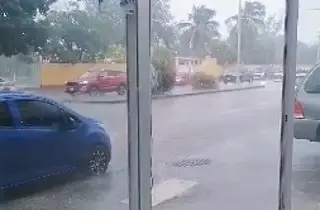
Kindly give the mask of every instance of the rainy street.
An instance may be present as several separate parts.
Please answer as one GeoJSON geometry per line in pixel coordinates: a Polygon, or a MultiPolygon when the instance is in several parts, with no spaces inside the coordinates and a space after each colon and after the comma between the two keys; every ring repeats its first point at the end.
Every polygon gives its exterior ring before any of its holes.
{"type": "MultiPolygon", "coordinates": [[[[155,209],[189,210],[200,209],[218,209],[222,210],[235,209],[241,210],[256,209],[277,209],[278,174],[280,126],[279,127],[281,83],[275,83],[269,82],[266,88],[195,96],[173,99],[159,100],[153,101],[154,143],[154,175],[156,184],[178,179],[180,183],[193,183],[192,187],[180,194],[155,206],[155,209]]],[[[127,187],[127,171],[126,104],[105,105],[101,104],[91,105],[70,103],[68,106],[84,114],[100,120],[104,123],[112,138],[113,148],[113,157],[108,174],[99,177],[76,180],[70,179],[65,183],[47,187],[31,194],[27,193],[24,197],[13,198],[5,203],[0,208],[8,210],[19,209],[29,210],[34,209],[74,209],[81,210],[128,209],[128,205],[124,201],[128,198],[127,187]]],[[[303,141],[295,141],[293,175],[293,196],[292,201],[293,209],[317,209],[320,192],[320,144],[303,141]]],[[[164,194],[170,193],[175,187],[169,185],[164,190],[164,194]]]]}
{"type": "Polygon", "coordinates": [[[320,0],[286,0],[281,2],[273,0],[235,0],[225,1],[199,0],[13,0],[0,2],[0,127],[0,210],[244,210],[320,210],[320,20],[320,0]],[[290,139],[293,133],[297,139],[290,139]]]}

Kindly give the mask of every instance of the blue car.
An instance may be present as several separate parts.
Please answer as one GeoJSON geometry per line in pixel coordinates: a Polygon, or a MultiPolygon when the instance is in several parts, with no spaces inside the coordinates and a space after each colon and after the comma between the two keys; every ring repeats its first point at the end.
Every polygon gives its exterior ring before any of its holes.
{"type": "Polygon", "coordinates": [[[58,174],[74,171],[79,171],[91,175],[98,175],[106,172],[111,158],[111,147],[110,138],[100,122],[81,115],[54,101],[44,97],[22,92],[2,91],[0,94],[0,189],[1,189],[58,174]]]}

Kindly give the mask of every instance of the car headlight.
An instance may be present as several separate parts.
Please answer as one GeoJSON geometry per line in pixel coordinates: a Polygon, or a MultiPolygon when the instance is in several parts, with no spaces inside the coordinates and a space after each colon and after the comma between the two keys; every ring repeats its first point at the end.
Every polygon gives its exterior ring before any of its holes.
{"type": "Polygon", "coordinates": [[[87,86],[82,86],[80,89],[80,91],[86,91],[87,90],[87,86]]]}
{"type": "Polygon", "coordinates": [[[105,129],[105,124],[101,122],[98,122],[97,124],[100,128],[105,129]]]}
{"type": "Polygon", "coordinates": [[[81,81],[80,84],[84,84],[84,85],[88,84],[88,81],[81,81]]]}

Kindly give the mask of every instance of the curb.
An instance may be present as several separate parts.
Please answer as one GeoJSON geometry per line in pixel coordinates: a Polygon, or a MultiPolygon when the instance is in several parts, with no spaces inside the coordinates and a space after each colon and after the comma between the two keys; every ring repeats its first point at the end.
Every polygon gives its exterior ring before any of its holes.
{"type": "MultiPolygon", "coordinates": [[[[165,99],[174,98],[178,98],[190,96],[202,95],[209,94],[213,94],[225,92],[229,92],[245,90],[257,89],[261,88],[265,88],[265,85],[257,85],[253,86],[245,87],[234,88],[219,90],[209,90],[192,92],[182,93],[173,94],[163,95],[157,95],[152,97],[153,100],[165,99]]],[[[66,99],[62,101],[68,103],[75,103],[94,104],[117,104],[124,103],[128,100],[124,99],[108,100],[72,100],[66,99]]]]}

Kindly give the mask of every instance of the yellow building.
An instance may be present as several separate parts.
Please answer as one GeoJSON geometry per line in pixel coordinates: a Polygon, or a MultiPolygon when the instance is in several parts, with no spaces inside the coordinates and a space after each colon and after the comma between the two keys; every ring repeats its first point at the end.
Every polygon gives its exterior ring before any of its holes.
{"type": "Polygon", "coordinates": [[[126,64],[110,63],[86,63],[72,64],[50,63],[42,63],[40,66],[40,87],[45,89],[60,88],[64,87],[66,81],[68,81],[76,79],[83,74],[88,71],[98,71],[103,69],[107,69],[119,71],[126,71],[126,64]]]}

